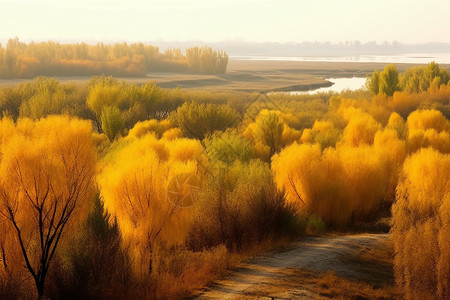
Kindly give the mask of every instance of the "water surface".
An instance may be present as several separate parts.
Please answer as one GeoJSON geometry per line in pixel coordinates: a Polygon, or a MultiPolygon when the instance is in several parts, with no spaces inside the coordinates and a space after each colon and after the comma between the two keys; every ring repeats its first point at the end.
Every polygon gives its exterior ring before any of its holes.
{"type": "Polygon", "coordinates": [[[352,90],[356,90],[364,87],[367,78],[361,77],[353,77],[351,78],[327,78],[326,80],[331,82],[334,84],[329,87],[323,87],[318,89],[307,91],[295,91],[287,92],[290,94],[312,94],[322,92],[335,92],[339,93],[347,89],[352,90]]]}

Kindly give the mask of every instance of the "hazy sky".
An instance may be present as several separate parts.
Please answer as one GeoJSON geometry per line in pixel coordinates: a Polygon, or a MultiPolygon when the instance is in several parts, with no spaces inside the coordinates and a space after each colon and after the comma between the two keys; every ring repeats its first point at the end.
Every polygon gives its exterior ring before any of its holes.
{"type": "Polygon", "coordinates": [[[440,42],[450,42],[450,0],[315,0],[187,0],[29,0],[0,0],[0,41],[17,36],[21,40],[118,41],[185,41],[200,40],[208,42],[241,40],[262,42],[267,41],[278,42],[327,41],[336,42],[349,40],[372,41],[399,41],[405,43],[440,42]]]}

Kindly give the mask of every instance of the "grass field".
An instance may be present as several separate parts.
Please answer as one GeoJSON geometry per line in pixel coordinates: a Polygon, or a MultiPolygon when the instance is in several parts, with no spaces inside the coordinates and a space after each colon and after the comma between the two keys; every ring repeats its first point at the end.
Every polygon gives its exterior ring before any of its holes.
{"type": "MultiPolygon", "coordinates": [[[[164,88],[199,89],[246,91],[250,92],[257,91],[267,92],[274,91],[290,91],[309,90],[332,85],[326,78],[363,77],[377,69],[382,70],[386,64],[382,63],[333,62],[274,61],[240,60],[230,60],[226,74],[210,75],[201,75],[178,73],[149,73],[146,77],[120,78],[132,83],[141,84],[150,80],[156,81],[158,85],[164,88]]],[[[87,81],[91,77],[76,76],[72,77],[58,77],[59,81],[82,83],[87,81]]],[[[14,79],[12,80],[0,80],[0,86],[14,85],[26,79],[14,79]]],[[[397,64],[398,69],[401,73],[414,65],[411,64],[397,64]]],[[[443,65],[442,67],[450,68],[450,65],[443,65]]]]}

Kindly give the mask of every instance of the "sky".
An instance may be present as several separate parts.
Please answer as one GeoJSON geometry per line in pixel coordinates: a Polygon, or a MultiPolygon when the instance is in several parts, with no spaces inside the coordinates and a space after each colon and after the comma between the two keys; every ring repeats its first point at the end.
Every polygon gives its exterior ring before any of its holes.
{"type": "Polygon", "coordinates": [[[382,43],[396,41],[407,44],[416,43],[441,42],[450,43],[450,0],[334,0],[206,0],[20,0],[0,0],[0,41],[5,41],[9,38],[18,37],[22,41],[64,41],[145,42],[156,41],[255,42],[336,42],[358,40],[362,42],[375,41],[382,43]]]}

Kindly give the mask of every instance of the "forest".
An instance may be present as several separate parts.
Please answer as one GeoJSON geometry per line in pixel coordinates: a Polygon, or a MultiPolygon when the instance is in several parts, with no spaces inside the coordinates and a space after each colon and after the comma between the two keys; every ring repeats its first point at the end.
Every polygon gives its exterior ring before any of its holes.
{"type": "Polygon", "coordinates": [[[135,43],[129,44],[125,43],[89,45],[85,43],[69,44],[62,44],[55,42],[31,42],[27,44],[20,42],[18,38],[9,39],[5,48],[0,43],[0,78],[33,78],[38,75],[45,76],[88,76],[105,74],[109,75],[127,77],[145,76],[149,72],[179,72],[209,74],[216,74],[225,73],[228,62],[228,56],[226,52],[206,47],[191,47],[186,49],[185,54],[179,49],[166,49],[162,54],[158,47],[141,43],[135,43]]]}
{"type": "MultiPolygon", "coordinates": [[[[393,64],[368,75],[365,89],[320,94],[257,93],[203,90],[163,89],[153,82],[137,85],[106,75],[93,76],[86,84],[60,82],[55,78],[41,76],[14,86],[0,88],[0,298],[109,299],[152,299],[181,298],[219,277],[245,255],[281,240],[291,240],[328,231],[358,230],[362,223],[374,222],[383,217],[390,217],[390,234],[393,242],[395,281],[403,299],[450,299],[450,75],[448,70],[433,62],[400,73],[393,64]]],[[[37,71],[53,76],[65,71],[69,74],[104,73],[123,76],[161,68],[188,69],[193,72],[225,72],[227,57],[225,53],[203,48],[189,49],[185,56],[176,50],[159,53],[157,48],[138,44],[109,46],[65,45],[46,43],[26,45],[11,39],[6,48],[0,48],[0,77],[33,77],[37,71]],[[204,53],[216,58],[214,68],[201,66],[204,53]],[[99,65],[91,65],[91,60],[100,61],[99,65]]]]}

